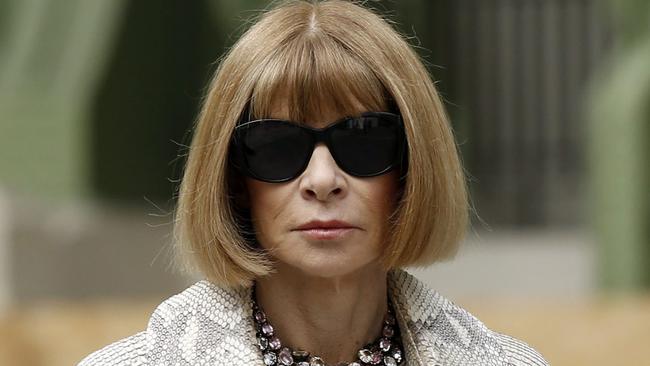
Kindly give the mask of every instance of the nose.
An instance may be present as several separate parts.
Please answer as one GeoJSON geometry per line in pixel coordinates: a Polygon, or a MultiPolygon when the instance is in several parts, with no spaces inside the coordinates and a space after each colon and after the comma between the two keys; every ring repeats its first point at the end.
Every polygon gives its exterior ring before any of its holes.
{"type": "Polygon", "coordinates": [[[318,143],[315,147],[307,167],[300,178],[300,189],[302,196],[306,199],[316,199],[320,201],[326,201],[343,197],[347,192],[347,182],[326,145],[322,143],[318,143]]]}

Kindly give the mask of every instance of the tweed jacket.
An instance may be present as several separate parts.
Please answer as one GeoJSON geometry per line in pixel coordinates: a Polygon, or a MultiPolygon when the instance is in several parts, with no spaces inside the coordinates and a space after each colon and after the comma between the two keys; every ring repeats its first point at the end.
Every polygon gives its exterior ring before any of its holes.
{"type": "MultiPolygon", "coordinates": [[[[79,366],[174,365],[203,365],[264,366],[262,355],[257,345],[252,314],[251,288],[225,289],[203,280],[161,303],[152,314],[146,330],[118,341],[89,355],[80,362],[79,366]]],[[[402,337],[404,356],[401,366],[457,366],[477,365],[510,366],[548,365],[541,355],[522,341],[488,329],[483,323],[466,311],[427,286],[412,275],[402,270],[392,270],[388,277],[388,289],[402,337]]]]}

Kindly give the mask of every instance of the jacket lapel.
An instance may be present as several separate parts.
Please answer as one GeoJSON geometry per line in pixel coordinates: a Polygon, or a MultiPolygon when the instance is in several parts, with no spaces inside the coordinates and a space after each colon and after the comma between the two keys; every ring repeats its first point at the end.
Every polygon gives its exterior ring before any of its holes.
{"type": "Polygon", "coordinates": [[[263,365],[260,353],[257,348],[252,317],[252,308],[250,304],[250,288],[230,289],[223,289],[207,281],[203,280],[196,283],[181,293],[168,299],[158,306],[150,319],[147,332],[148,336],[148,360],[150,365],[169,364],[202,364],[248,366],[253,365],[263,365]]]}
{"type": "Polygon", "coordinates": [[[440,352],[438,345],[426,325],[435,319],[440,311],[440,295],[426,286],[416,278],[403,270],[394,270],[388,273],[388,291],[395,310],[401,333],[405,354],[406,366],[418,366],[441,365],[440,352]]]}

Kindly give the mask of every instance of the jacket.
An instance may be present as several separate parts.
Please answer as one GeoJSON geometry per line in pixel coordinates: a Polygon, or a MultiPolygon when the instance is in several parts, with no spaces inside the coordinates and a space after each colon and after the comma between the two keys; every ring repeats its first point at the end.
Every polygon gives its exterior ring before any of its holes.
{"type": "MultiPolygon", "coordinates": [[[[78,366],[175,365],[205,365],[264,366],[262,355],[257,345],[252,313],[251,288],[225,289],[202,279],[180,293],[162,302],[155,310],[149,320],[147,329],[109,345],[89,355],[80,362],[78,366]]],[[[391,270],[388,276],[388,289],[402,337],[404,356],[401,366],[457,366],[464,365],[520,366],[549,365],[540,354],[522,341],[489,329],[474,316],[430,288],[412,275],[402,270],[391,270]]]]}

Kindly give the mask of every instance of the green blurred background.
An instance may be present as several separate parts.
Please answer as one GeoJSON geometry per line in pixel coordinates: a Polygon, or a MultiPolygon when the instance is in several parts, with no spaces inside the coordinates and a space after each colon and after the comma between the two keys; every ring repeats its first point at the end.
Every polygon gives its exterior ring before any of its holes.
{"type": "MultiPolygon", "coordinates": [[[[650,354],[650,298],[650,2],[639,0],[415,0],[409,1],[386,0],[365,2],[392,20],[422,56],[447,105],[466,168],[474,208],[470,233],[456,261],[411,271],[483,319],[489,327],[523,338],[554,364],[588,365],[620,363],[623,350],[626,365],[642,365],[650,354]]],[[[222,55],[258,13],[270,5],[268,1],[72,0],[0,0],[0,363],[18,365],[72,364],[91,351],[143,328],[156,304],[196,280],[180,274],[170,266],[172,212],[194,121],[205,88],[222,55]]]]}

